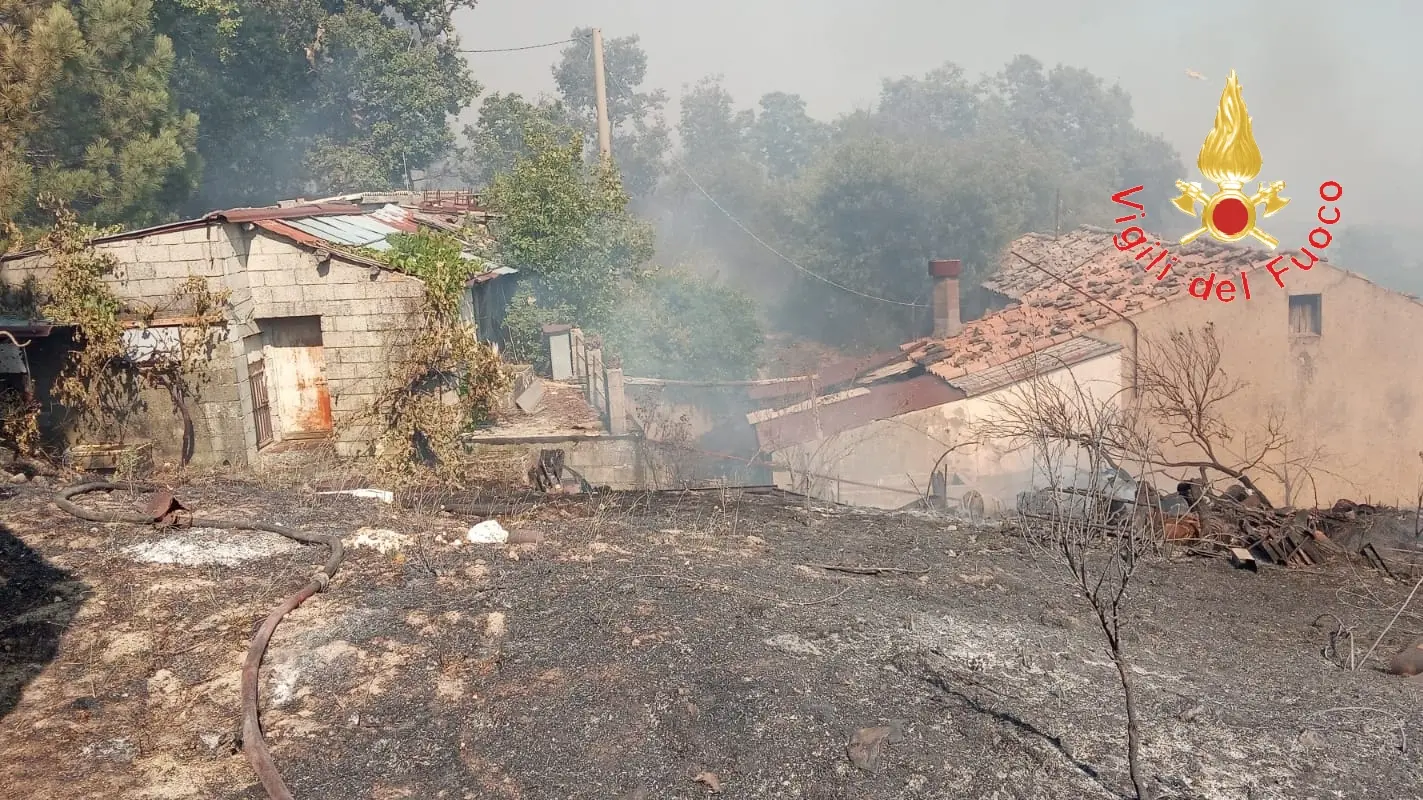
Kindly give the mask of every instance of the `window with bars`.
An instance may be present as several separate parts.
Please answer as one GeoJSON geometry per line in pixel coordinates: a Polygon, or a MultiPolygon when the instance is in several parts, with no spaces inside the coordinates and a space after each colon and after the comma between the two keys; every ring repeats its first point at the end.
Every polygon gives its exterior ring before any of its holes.
{"type": "Polygon", "coordinates": [[[1321,295],[1317,294],[1306,294],[1289,296],[1289,318],[1290,334],[1295,335],[1309,335],[1318,336],[1322,333],[1321,316],[1321,295]]]}

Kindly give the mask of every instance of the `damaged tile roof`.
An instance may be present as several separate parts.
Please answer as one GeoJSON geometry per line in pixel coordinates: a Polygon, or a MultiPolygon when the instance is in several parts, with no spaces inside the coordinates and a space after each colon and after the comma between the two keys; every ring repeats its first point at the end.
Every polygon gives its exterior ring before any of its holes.
{"type": "Polygon", "coordinates": [[[911,359],[945,380],[952,381],[1006,363],[1051,346],[1062,344],[1118,318],[1118,314],[1131,316],[1183,296],[1191,278],[1210,274],[1248,272],[1266,264],[1273,255],[1264,251],[1220,244],[1203,238],[1184,246],[1173,244],[1168,248],[1177,261],[1163,280],[1155,280],[1161,264],[1151,274],[1142,268],[1155,254],[1140,261],[1114,247],[1112,230],[1085,226],[1055,239],[1051,234],[1031,234],[1018,238],[1004,255],[996,274],[984,282],[984,286],[1013,300],[1007,308],[965,324],[958,335],[943,340],[923,339],[902,346],[911,359]],[[1034,266],[1029,261],[1039,265],[1072,285],[1068,286],[1034,266]]]}
{"type": "Polygon", "coordinates": [[[779,382],[749,387],[746,394],[755,401],[778,401],[797,396],[809,396],[813,388],[819,392],[851,382],[895,362],[902,361],[902,352],[892,350],[863,357],[842,359],[823,365],[812,374],[795,379],[789,379],[779,382]]]}
{"type": "Polygon", "coordinates": [[[1011,361],[961,376],[952,380],[952,385],[961,390],[969,397],[976,397],[1011,385],[1033,375],[1043,374],[1076,365],[1121,350],[1121,345],[1082,336],[1045,348],[1011,361]]]}
{"type": "Polygon", "coordinates": [[[1158,282],[1161,262],[1150,272],[1142,268],[1160,252],[1160,247],[1139,261],[1134,259],[1147,245],[1124,253],[1115,248],[1112,230],[1085,226],[1065,235],[1031,234],[1018,238],[1004,255],[997,272],[982,285],[1010,300],[1007,307],[965,324],[957,335],[944,339],[921,339],[901,346],[902,356],[893,360],[874,359],[858,363],[843,377],[856,385],[852,390],[818,399],[815,411],[821,417],[818,431],[808,402],[747,415],[768,450],[808,441],[888,417],[998,390],[1037,372],[1073,366],[1120,350],[1121,346],[1084,335],[1098,327],[1185,296],[1190,279],[1212,273],[1248,273],[1268,263],[1272,253],[1203,240],[1167,248],[1175,260],[1171,270],[1158,282]],[[905,380],[896,378],[919,368],[929,373],[905,380]]]}

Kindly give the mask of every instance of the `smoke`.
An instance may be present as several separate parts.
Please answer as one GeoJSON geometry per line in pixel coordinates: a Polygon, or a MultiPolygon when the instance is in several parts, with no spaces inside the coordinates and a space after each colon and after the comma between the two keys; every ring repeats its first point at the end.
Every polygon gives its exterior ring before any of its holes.
{"type": "MultiPolygon", "coordinates": [[[[1284,180],[1296,204],[1269,221],[1285,247],[1308,232],[1316,187],[1332,179],[1345,185],[1344,224],[1368,223],[1417,229],[1423,201],[1400,175],[1416,174],[1423,156],[1415,153],[1423,105],[1409,33],[1423,20],[1423,8],[1393,0],[1354,5],[1308,0],[1294,3],[1248,2],[1145,3],[1122,0],[1009,0],[988,4],[946,3],[941,0],[892,0],[871,4],[838,0],[728,0],[715,4],[672,4],[654,0],[546,0],[537,16],[524,13],[518,4],[490,1],[460,16],[457,25],[471,47],[543,40],[579,25],[598,24],[609,37],[638,33],[649,57],[648,86],[666,88],[673,97],[667,116],[676,120],[679,88],[718,72],[742,108],[769,91],[796,92],[807,99],[811,113],[824,120],[868,106],[877,95],[881,79],[922,74],[950,60],[976,75],[996,71],[1015,54],[1086,68],[1131,92],[1140,128],[1164,136],[1191,166],[1211,123],[1227,73],[1237,69],[1265,163],[1258,180],[1284,180]],[[1188,68],[1206,75],[1204,81],[1188,78],[1188,68]]],[[[476,75],[492,89],[536,92],[550,86],[547,57],[492,58],[475,61],[476,75]]]]}

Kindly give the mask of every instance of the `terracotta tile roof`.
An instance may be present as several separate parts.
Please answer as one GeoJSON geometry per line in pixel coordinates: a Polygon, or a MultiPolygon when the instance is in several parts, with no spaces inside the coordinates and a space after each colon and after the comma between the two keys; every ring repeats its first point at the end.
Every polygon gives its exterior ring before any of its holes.
{"type": "Polygon", "coordinates": [[[1009,386],[1022,380],[1027,376],[1046,373],[1073,366],[1121,350],[1121,345],[1084,336],[1048,347],[1015,360],[953,379],[952,385],[961,390],[969,397],[974,397],[1009,386]]]}
{"type": "Polygon", "coordinates": [[[1114,231],[1086,226],[1056,238],[1047,234],[1030,234],[1017,239],[1004,255],[997,273],[983,285],[1016,301],[1004,309],[963,325],[962,332],[946,340],[921,340],[901,346],[911,358],[945,380],[952,381],[1068,341],[1118,318],[1113,311],[1130,316],[1185,295],[1190,278],[1216,273],[1248,272],[1266,264],[1274,255],[1265,251],[1221,244],[1203,238],[1183,247],[1167,240],[1168,249],[1176,261],[1163,280],[1155,280],[1165,261],[1148,273],[1144,268],[1160,251],[1160,246],[1140,261],[1133,260],[1147,245],[1123,253],[1113,245],[1114,231]],[[1091,299],[1019,259],[1015,253],[1038,264],[1095,298],[1091,299]]]}

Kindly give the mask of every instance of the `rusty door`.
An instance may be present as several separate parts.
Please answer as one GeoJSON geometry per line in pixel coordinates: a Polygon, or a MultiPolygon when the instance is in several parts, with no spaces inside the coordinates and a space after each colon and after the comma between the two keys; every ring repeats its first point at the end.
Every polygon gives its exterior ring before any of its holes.
{"type": "Polygon", "coordinates": [[[333,428],[330,396],[324,371],[324,359],[319,316],[266,320],[269,345],[265,350],[266,369],[273,392],[273,399],[282,439],[322,438],[331,434],[333,428]]]}
{"type": "Polygon", "coordinates": [[[273,431],[270,402],[265,373],[265,362],[261,359],[249,363],[249,379],[252,396],[253,412],[258,448],[264,447],[273,441],[273,431]]]}

